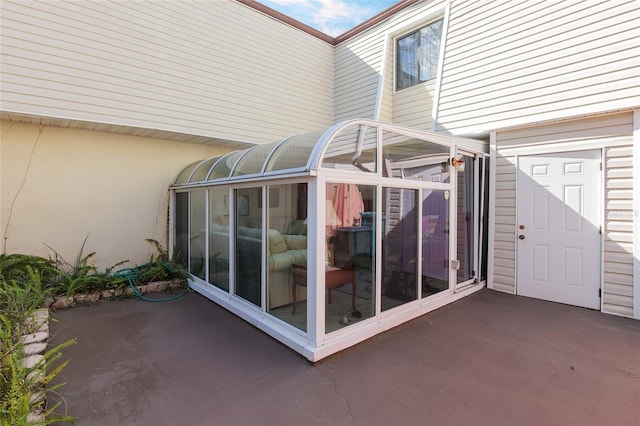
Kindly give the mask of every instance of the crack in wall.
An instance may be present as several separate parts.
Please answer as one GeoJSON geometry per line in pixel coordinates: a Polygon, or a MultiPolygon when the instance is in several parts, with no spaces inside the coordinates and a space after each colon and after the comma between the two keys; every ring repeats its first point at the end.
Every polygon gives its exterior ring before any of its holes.
{"type": "Polygon", "coordinates": [[[29,173],[33,157],[37,146],[44,129],[44,126],[40,125],[38,127],[38,134],[31,150],[22,181],[18,188],[9,208],[6,225],[3,231],[3,243],[2,254],[6,254],[7,243],[9,236],[9,230],[13,214],[13,212],[17,199],[18,199],[27,180],[29,173]]]}

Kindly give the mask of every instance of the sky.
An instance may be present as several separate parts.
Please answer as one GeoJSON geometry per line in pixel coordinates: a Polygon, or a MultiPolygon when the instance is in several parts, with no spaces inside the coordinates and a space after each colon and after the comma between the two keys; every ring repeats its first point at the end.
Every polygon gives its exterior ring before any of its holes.
{"type": "Polygon", "coordinates": [[[261,3],[324,33],[331,36],[335,37],[353,28],[364,21],[399,2],[401,0],[257,0],[261,3]]]}

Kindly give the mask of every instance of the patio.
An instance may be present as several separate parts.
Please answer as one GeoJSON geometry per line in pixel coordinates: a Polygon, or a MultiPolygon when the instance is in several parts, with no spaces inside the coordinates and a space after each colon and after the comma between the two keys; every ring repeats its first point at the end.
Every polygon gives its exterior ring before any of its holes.
{"type": "Polygon", "coordinates": [[[52,323],[53,343],[76,337],[79,342],[63,352],[71,361],[62,374],[67,383],[60,391],[68,406],[68,413],[79,417],[78,425],[297,425],[387,425],[391,424],[560,425],[640,425],[640,322],[579,308],[500,293],[486,289],[314,364],[199,294],[191,293],[175,302],[149,303],[134,299],[71,309],[53,314],[60,321],[52,323]]]}

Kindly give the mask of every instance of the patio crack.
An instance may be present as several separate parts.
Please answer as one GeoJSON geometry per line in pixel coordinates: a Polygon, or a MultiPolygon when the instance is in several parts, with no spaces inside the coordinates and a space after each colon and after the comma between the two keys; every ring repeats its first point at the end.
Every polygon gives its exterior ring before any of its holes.
{"type": "MultiPolygon", "coordinates": [[[[338,385],[334,377],[331,376],[320,367],[317,368],[323,376],[330,380],[333,385],[335,394],[342,398],[346,404],[348,415],[351,420],[351,424],[356,424],[348,397],[339,390],[338,385]]],[[[331,369],[332,373],[335,370],[329,365],[327,365],[327,368],[331,369]]]]}

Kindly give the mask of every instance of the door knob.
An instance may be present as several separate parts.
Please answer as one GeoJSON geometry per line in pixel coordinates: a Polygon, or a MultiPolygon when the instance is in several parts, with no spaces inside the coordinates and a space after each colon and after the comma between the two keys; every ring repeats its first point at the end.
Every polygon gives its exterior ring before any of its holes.
{"type": "Polygon", "coordinates": [[[521,240],[524,240],[525,238],[525,236],[524,235],[520,235],[517,237],[521,240]]]}

